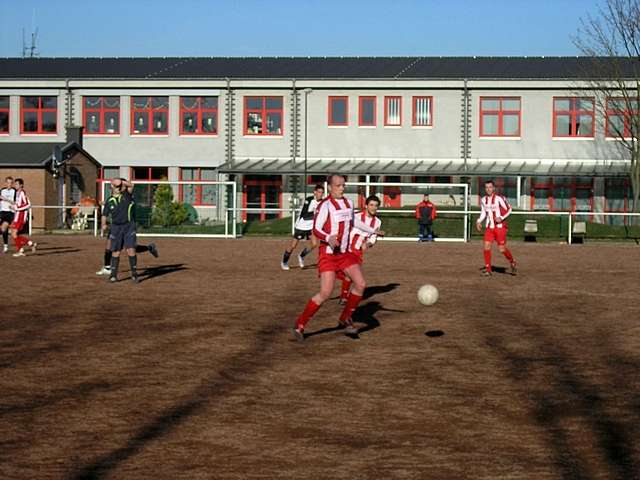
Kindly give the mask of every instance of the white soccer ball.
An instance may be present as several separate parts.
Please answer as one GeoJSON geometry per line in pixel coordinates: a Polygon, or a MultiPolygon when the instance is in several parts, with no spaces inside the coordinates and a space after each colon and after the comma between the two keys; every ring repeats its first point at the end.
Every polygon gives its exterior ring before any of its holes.
{"type": "Polygon", "coordinates": [[[417,296],[420,303],[424,305],[432,305],[436,303],[439,297],[439,293],[437,288],[430,284],[425,284],[419,288],[417,296]]]}

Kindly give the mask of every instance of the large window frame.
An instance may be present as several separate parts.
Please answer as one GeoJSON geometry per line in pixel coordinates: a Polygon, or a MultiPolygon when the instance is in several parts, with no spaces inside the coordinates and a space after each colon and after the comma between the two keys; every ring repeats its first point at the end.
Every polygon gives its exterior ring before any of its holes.
{"type": "Polygon", "coordinates": [[[84,96],[82,101],[83,109],[83,113],[84,135],[112,135],[116,136],[120,134],[120,117],[121,101],[119,96],[84,96]],[[88,116],[92,114],[96,115],[99,123],[99,129],[96,131],[90,131],[89,128],[88,116]],[[116,120],[114,129],[106,127],[108,119],[114,119],[114,113],[117,120],[116,120]],[[89,99],[93,98],[98,102],[97,106],[88,105],[89,99]],[[108,104],[108,100],[114,100],[118,99],[117,106],[112,106],[108,104]]]}
{"type": "Polygon", "coordinates": [[[402,127],[403,121],[403,98],[400,96],[384,96],[384,127],[402,127]],[[394,116],[397,115],[397,123],[392,123],[390,120],[390,115],[394,109],[394,116]],[[398,103],[397,112],[395,112],[395,108],[390,108],[390,103],[395,101],[399,102],[398,103]]]}
{"type": "Polygon", "coordinates": [[[41,96],[24,96],[20,97],[20,105],[21,111],[20,116],[21,120],[20,127],[20,131],[21,135],[49,135],[53,136],[58,134],[58,96],[51,96],[43,95],[41,96]],[[25,130],[25,115],[36,113],[36,130],[25,130]],[[44,130],[44,123],[43,116],[48,113],[52,113],[55,123],[55,130],[44,130]],[[38,101],[38,107],[26,106],[27,99],[32,99],[37,97],[38,101]],[[44,106],[44,99],[54,100],[55,107],[44,106]]]}
{"type": "MultiPolygon", "coordinates": [[[[216,181],[212,180],[202,179],[203,170],[206,171],[216,172],[215,168],[187,167],[180,167],[180,181],[194,182],[192,195],[195,197],[195,201],[189,204],[195,207],[215,207],[217,206],[215,202],[208,202],[203,199],[207,193],[203,194],[203,191],[208,188],[218,188],[218,185],[209,184],[201,185],[197,185],[198,182],[207,181],[216,181]],[[190,170],[194,172],[195,179],[184,179],[185,170],[190,170]]],[[[180,202],[187,203],[185,197],[186,189],[192,185],[180,184],[179,195],[180,202]]]]}
{"type": "Polygon", "coordinates": [[[622,117],[623,133],[623,138],[627,139],[632,137],[632,118],[637,117],[640,113],[640,99],[633,97],[626,98],[624,97],[611,97],[606,100],[605,123],[605,132],[606,138],[621,138],[618,132],[611,134],[610,131],[610,127],[611,117],[622,117]],[[621,102],[624,106],[621,108],[615,108],[610,105],[615,102],[621,102]],[[635,103],[635,109],[630,107],[630,103],[635,103]]]}
{"type": "Polygon", "coordinates": [[[349,127],[349,96],[328,96],[328,127],[349,127]],[[335,122],[333,117],[334,103],[338,101],[345,101],[345,122],[335,122]]]}
{"type": "Polygon", "coordinates": [[[0,116],[6,118],[6,127],[3,127],[2,123],[0,123],[0,135],[10,135],[10,96],[0,96],[0,116]]]}
{"type": "Polygon", "coordinates": [[[568,212],[589,213],[594,211],[594,204],[593,179],[586,180],[586,178],[578,177],[533,177],[531,181],[530,200],[530,210],[535,211],[568,212]],[[588,200],[589,210],[577,209],[579,197],[579,192],[586,192],[588,193],[588,200]],[[546,204],[543,209],[536,205],[536,191],[541,191],[546,193],[546,204]],[[569,201],[569,208],[560,208],[558,204],[563,200],[569,201]],[[564,198],[556,194],[561,189],[568,191],[568,196],[564,198]]]}
{"type": "Polygon", "coordinates": [[[425,127],[423,128],[433,127],[433,96],[412,96],[412,126],[415,127],[425,127]],[[424,101],[428,102],[428,110],[426,120],[419,122],[418,113],[418,101],[424,101]]]}
{"type": "Polygon", "coordinates": [[[359,105],[358,126],[372,128],[377,126],[377,96],[359,96],[359,105]],[[370,123],[366,123],[363,117],[364,102],[372,102],[373,109],[372,110],[372,120],[370,123]]]}
{"type": "Polygon", "coordinates": [[[130,132],[131,136],[168,136],[169,130],[169,96],[141,96],[132,96],[130,103],[131,109],[130,120],[131,118],[130,132]],[[156,130],[154,115],[156,114],[165,115],[165,125],[163,130],[156,130]],[[146,116],[147,120],[146,127],[146,131],[138,131],[135,120],[137,114],[141,114],[139,120],[146,116]],[[147,98],[147,104],[144,108],[136,107],[136,99],[147,98]],[[154,106],[154,102],[158,102],[161,98],[166,106],[154,106]]]}
{"type": "Polygon", "coordinates": [[[244,117],[243,127],[244,135],[250,137],[282,137],[284,134],[284,96],[268,96],[252,95],[244,97],[244,117]],[[274,132],[269,131],[271,127],[268,126],[269,118],[275,114],[280,114],[280,131],[274,132]],[[259,100],[261,101],[261,107],[253,106],[249,104],[253,101],[259,100]],[[269,106],[269,102],[280,101],[280,107],[269,106]],[[254,125],[249,124],[253,116],[254,125]]]}
{"type": "Polygon", "coordinates": [[[179,100],[180,102],[180,136],[218,136],[218,120],[219,98],[216,96],[181,96],[179,100]],[[191,118],[195,120],[194,131],[185,130],[185,125],[191,118]],[[195,107],[185,107],[185,99],[195,99],[195,107]],[[211,120],[213,130],[209,131],[204,130],[206,120],[211,120]],[[215,100],[215,106],[210,106],[214,98],[215,100]]]}
{"type": "Polygon", "coordinates": [[[500,97],[491,96],[487,97],[479,97],[480,104],[479,113],[480,117],[479,134],[480,138],[508,138],[517,139],[521,138],[522,130],[522,101],[521,97],[500,97]],[[516,133],[512,134],[504,134],[504,116],[518,115],[518,129],[516,133]],[[494,134],[485,133],[485,115],[498,116],[498,131],[494,134]],[[509,101],[518,101],[519,105],[518,110],[504,108],[503,104],[509,101]],[[485,101],[499,101],[498,109],[485,109],[484,104],[485,101]]]}
{"type": "Polygon", "coordinates": [[[553,138],[595,138],[595,99],[592,97],[553,97],[552,101],[553,109],[553,127],[552,134],[553,138]],[[566,135],[558,133],[558,116],[568,116],[570,120],[570,133],[566,135]],[[579,134],[577,133],[581,124],[580,118],[588,115],[591,119],[591,133],[585,134],[579,134]],[[569,109],[557,109],[557,101],[570,101],[569,109]],[[580,108],[580,102],[591,102],[592,108],[589,110],[580,108]]]}

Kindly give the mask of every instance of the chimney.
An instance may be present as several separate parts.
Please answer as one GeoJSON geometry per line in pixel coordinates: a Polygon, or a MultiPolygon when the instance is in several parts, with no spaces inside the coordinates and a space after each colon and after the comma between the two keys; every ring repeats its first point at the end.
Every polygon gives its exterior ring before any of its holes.
{"type": "Polygon", "coordinates": [[[83,147],[83,132],[84,126],[66,126],[67,139],[67,143],[71,143],[73,142],[77,143],[81,147],[83,147]]]}

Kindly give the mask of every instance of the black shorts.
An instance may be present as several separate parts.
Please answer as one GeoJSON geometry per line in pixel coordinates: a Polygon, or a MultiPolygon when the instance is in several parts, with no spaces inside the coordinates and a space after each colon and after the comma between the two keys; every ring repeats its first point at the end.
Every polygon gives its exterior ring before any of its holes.
{"type": "Polygon", "coordinates": [[[298,240],[309,240],[311,236],[312,232],[312,230],[306,230],[294,229],[293,239],[294,238],[298,240]]]}
{"type": "Polygon", "coordinates": [[[5,222],[11,224],[14,218],[14,212],[8,211],[1,211],[0,214],[0,224],[5,222]]]}
{"type": "Polygon", "coordinates": [[[124,248],[136,248],[136,227],[135,222],[130,222],[126,224],[113,224],[110,226],[109,237],[108,237],[111,242],[110,251],[115,252],[120,251],[124,248]]]}

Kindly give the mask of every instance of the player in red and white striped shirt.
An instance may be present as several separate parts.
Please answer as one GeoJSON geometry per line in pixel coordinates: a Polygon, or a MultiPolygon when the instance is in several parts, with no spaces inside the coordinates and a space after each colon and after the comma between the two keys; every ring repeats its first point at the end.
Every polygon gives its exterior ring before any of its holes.
{"type": "MultiPolygon", "coordinates": [[[[359,258],[360,264],[362,264],[365,250],[372,247],[377,242],[377,233],[370,234],[365,232],[356,226],[353,226],[350,236],[350,250],[359,258]]],[[[381,220],[376,216],[380,203],[380,199],[375,195],[370,195],[365,202],[365,210],[356,214],[362,222],[374,229],[379,231],[381,228],[381,220]]],[[[350,278],[341,271],[336,275],[342,282],[340,301],[341,304],[346,304],[347,299],[350,291],[352,282],[350,278]]]]}
{"type": "Polygon", "coordinates": [[[15,257],[25,256],[24,247],[26,245],[30,246],[33,252],[35,252],[37,244],[22,233],[28,227],[28,212],[31,206],[29,199],[24,190],[24,183],[21,178],[17,178],[14,182],[16,192],[15,203],[12,205],[15,212],[14,218],[10,226],[11,235],[15,243],[16,251],[13,255],[15,257]]]}
{"type": "Polygon", "coordinates": [[[350,250],[350,234],[354,225],[367,234],[382,234],[364,223],[354,214],[353,205],[344,195],[345,179],[342,175],[332,175],[328,177],[329,195],[317,207],[314,222],[313,233],[320,241],[318,267],[320,279],[320,291],[308,301],[303,312],[297,319],[293,332],[295,338],[300,341],[304,341],[304,329],[311,318],[325,301],[329,298],[333,290],[337,272],[342,270],[353,280],[353,287],[343,311],[339,319],[340,324],[346,328],[345,332],[349,334],[358,333],[351,321],[351,315],[361,300],[366,285],[357,255],[350,250]]]}
{"type": "Polygon", "coordinates": [[[483,273],[486,277],[492,275],[491,256],[491,248],[494,241],[498,244],[499,251],[506,257],[510,264],[512,274],[515,275],[517,271],[516,263],[510,251],[506,246],[508,226],[506,220],[513,210],[505,197],[495,192],[495,186],[494,181],[490,180],[484,183],[486,195],[481,200],[481,214],[476,224],[477,230],[481,233],[483,220],[485,222],[484,245],[484,257],[485,265],[483,273]]]}

